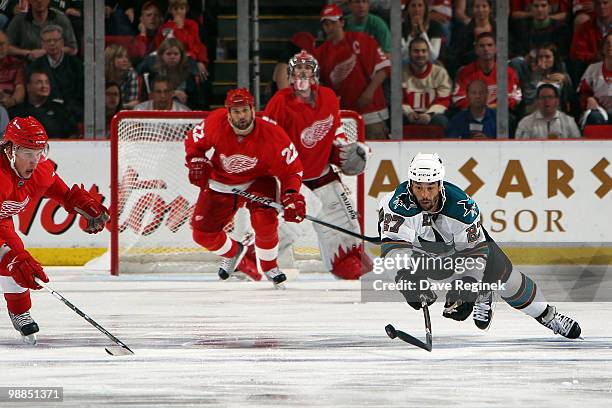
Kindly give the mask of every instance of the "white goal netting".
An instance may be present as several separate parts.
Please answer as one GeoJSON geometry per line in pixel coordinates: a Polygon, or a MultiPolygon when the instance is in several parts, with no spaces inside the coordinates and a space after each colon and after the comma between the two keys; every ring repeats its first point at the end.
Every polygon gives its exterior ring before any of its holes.
{"type": "MultiPolygon", "coordinates": [[[[189,221],[200,190],[189,183],[185,164],[184,140],[188,131],[207,116],[207,112],[120,112],[111,125],[113,173],[111,179],[112,202],[117,203],[113,212],[113,222],[111,250],[111,270],[113,274],[132,273],[217,271],[217,258],[194,242],[189,221]]],[[[345,132],[351,140],[363,140],[363,122],[355,112],[343,111],[342,120],[345,132]]],[[[296,258],[318,258],[316,239],[313,234],[308,234],[294,247],[296,258]]],[[[236,221],[225,227],[234,238],[241,239],[248,226],[248,216],[236,216],[236,221]]],[[[348,186],[353,192],[353,199],[357,201],[357,185],[354,176],[348,186]]]]}

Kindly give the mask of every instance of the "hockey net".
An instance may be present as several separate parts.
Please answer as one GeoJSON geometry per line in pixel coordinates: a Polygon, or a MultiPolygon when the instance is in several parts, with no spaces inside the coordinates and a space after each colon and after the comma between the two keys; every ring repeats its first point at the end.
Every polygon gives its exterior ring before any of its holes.
{"type": "MultiPolygon", "coordinates": [[[[188,180],[188,171],[185,165],[184,140],[189,130],[207,117],[207,112],[122,111],[114,118],[111,125],[111,198],[113,205],[111,209],[111,274],[116,275],[126,273],[212,272],[217,270],[218,257],[193,242],[190,220],[199,192],[188,180]]],[[[341,111],[341,118],[345,133],[350,140],[364,140],[364,125],[361,116],[352,111],[341,111]]],[[[296,258],[317,259],[318,253],[313,231],[312,237],[307,237],[294,247],[296,258]]],[[[347,183],[360,213],[363,207],[363,181],[361,176],[350,178],[347,183]]],[[[239,221],[226,226],[226,231],[234,238],[241,239],[245,227],[239,221]]]]}

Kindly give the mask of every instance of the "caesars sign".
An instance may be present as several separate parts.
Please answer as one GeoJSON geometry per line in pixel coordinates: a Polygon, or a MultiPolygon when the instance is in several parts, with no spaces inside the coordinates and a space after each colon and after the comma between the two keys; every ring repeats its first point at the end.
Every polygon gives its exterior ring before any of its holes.
{"type": "Polygon", "coordinates": [[[554,141],[498,142],[486,141],[388,142],[371,142],[373,154],[365,176],[365,214],[366,234],[377,234],[376,215],[378,203],[384,195],[406,179],[411,158],[418,152],[437,152],[443,160],[446,168],[446,179],[462,188],[477,201],[481,211],[482,222],[495,239],[501,242],[534,243],[612,243],[612,216],[610,212],[612,201],[612,167],[610,161],[612,142],[572,140],[554,141]]]}

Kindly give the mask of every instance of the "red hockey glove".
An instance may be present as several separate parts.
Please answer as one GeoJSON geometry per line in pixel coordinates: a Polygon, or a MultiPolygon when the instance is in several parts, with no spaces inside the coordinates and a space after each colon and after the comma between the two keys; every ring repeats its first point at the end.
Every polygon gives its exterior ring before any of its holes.
{"type": "Polygon", "coordinates": [[[212,168],[212,164],[207,158],[203,157],[192,157],[186,165],[189,170],[189,179],[190,183],[197,187],[204,188],[208,187],[208,182],[212,168]]]}
{"type": "Polygon", "coordinates": [[[85,231],[91,234],[97,233],[103,230],[106,224],[110,218],[108,209],[100,203],[85,189],[83,185],[79,186],[75,184],[73,185],[66,198],[65,203],[66,210],[70,212],[76,212],[80,214],[86,219],[87,223],[85,231]]]}
{"type": "Polygon", "coordinates": [[[305,217],[306,211],[306,206],[304,197],[302,194],[295,192],[291,192],[285,194],[282,198],[282,203],[284,207],[284,217],[285,221],[298,223],[302,221],[305,217]]]}
{"type": "Polygon", "coordinates": [[[27,251],[23,250],[20,251],[12,250],[5,254],[5,258],[7,259],[6,268],[17,284],[24,288],[35,289],[40,289],[43,288],[34,281],[34,276],[36,276],[46,283],[50,280],[44,272],[42,267],[27,251]]]}

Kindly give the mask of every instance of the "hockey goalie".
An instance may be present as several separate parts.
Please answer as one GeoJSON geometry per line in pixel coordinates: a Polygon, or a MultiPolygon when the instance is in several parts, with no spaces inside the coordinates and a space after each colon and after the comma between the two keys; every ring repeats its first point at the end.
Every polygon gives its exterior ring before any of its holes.
{"type": "MultiPolygon", "coordinates": [[[[340,119],[338,99],[333,90],[319,84],[319,68],[317,59],[303,50],[290,59],[288,69],[290,87],[278,91],[268,103],[264,113],[264,119],[276,124],[285,130],[296,147],[304,168],[302,191],[312,215],[325,221],[355,232],[360,232],[358,215],[344,185],[332,166],[336,166],[344,176],[355,176],[361,174],[365,169],[370,150],[364,143],[347,141],[340,119]],[[318,214],[313,210],[318,208],[318,214]]],[[[371,260],[365,252],[361,241],[320,225],[314,224],[324,268],[340,279],[357,279],[372,268],[371,260]]],[[[280,221],[279,230],[279,258],[292,263],[293,245],[303,233],[304,226],[280,221]]],[[[257,279],[257,271],[252,248],[237,269],[257,279]]]]}

